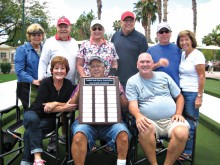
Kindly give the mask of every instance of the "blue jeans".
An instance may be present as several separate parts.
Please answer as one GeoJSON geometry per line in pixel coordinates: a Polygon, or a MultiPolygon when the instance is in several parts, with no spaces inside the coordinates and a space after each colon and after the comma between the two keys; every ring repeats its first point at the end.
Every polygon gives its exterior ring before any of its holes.
{"type": "MultiPolygon", "coordinates": [[[[199,109],[197,108],[195,108],[195,101],[197,96],[197,92],[186,92],[182,91],[182,94],[184,98],[185,102],[184,108],[184,112],[198,119],[199,117],[199,109]]],[[[185,147],[184,152],[184,153],[192,155],[190,154],[192,154],[193,144],[193,139],[189,140],[188,140],[185,147]]],[[[190,137],[193,137],[194,135],[195,126],[193,121],[188,119],[187,120],[190,125],[190,127],[189,134],[190,132],[190,137]]],[[[197,123],[198,125],[198,122],[197,123]]]]}
{"type": "Polygon", "coordinates": [[[55,127],[56,119],[54,118],[41,119],[34,111],[26,111],[24,114],[24,118],[23,123],[25,128],[24,137],[24,151],[22,160],[21,165],[26,164],[31,164],[32,161],[33,163],[33,154],[37,152],[43,152],[43,145],[42,140],[43,142],[43,136],[48,133],[49,133],[56,128],[55,127]]]}
{"type": "Polygon", "coordinates": [[[128,135],[128,136],[130,140],[131,136],[128,129],[127,128],[126,124],[123,123],[123,122],[110,125],[93,125],[83,124],[79,124],[78,120],[76,120],[72,125],[72,133],[74,136],[77,132],[81,132],[84,133],[88,141],[88,145],[90,150],[92,149],[97,139],[106,141],[108,145],[109,146],[114,150],[116,151],[115,144],[116,139],[118,134],[123,131],[125,131],[128,135]]]}

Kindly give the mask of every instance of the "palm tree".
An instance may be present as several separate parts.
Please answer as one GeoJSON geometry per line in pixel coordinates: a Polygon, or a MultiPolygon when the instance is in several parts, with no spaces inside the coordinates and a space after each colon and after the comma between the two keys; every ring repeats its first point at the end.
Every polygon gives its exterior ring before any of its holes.
{"type": "Polygon", "coordinates": [[[193,29],[195,36],[196,34],[197,20],[197,5],[196,0],[192,0],[192,4],[193,16],[193,29]]]}
{"type": "Polygon", "coordinates": [[[161,1],[163,0],[156,0],[157,4],[157,9],[159,24],[161,22],[162,18],[162,10],[161,1]]]}
{"type": "Polygon", "coordinates": [[[97,2],[97,7],[98,11],[97,12],[99,21],[100,20],[101,20],[102,6],[102,0],[96,0],[97,2]]]}
{"type": "Polygon", "coordinates": [[[116,20],[113,22],[113,26],[112,26],[114,31],[116,31],[120,30],[121,26],[120,24],[120,20],[116,20]]]}
{"type": "Polygon", "coordinates": [[[167,22],[167,17],[168,11],[167,13],[168,0],[163,0],[163,14],[164,18],[163,16],[163,22],[167,22]]]}
{"type": "Polygon", "coordinates": [[[134,8],[134,12],[136,15],[136,19],[139,23],[140,21],[142,25],[145,30],[145,37],[147,38],[148,42],[152,42],[151,37],[151,23],[153,24],[156,20],[157,7],[155,1],[153,0],[142,0],[144,1],[139,1],[136,3],[134,3],[135,7],[134,8]]]}

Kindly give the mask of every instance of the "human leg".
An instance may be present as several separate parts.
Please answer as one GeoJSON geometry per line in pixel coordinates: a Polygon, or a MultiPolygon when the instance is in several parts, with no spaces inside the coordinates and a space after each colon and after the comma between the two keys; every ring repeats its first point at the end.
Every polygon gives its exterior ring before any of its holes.
{"type": "MultiPolygon", "coordinates": [[[[195,106],[195,100],[197,96],[197,92],[182,92],[182,93],[184,97],[185,103],[184,108],[184,112],[198,119],[199,117],[199,109],[196,109],[195,106]]],[[[185,148],[183,152],[185,154],[192,155],[192,149],[194,144],[193,143],[193,139],[189,139],[186,144],[185,148]]],[[[191,120],[187,120],[190,126],[190,130],[189,131],[190,137],[194,137],[195,126],[193,121],[191,120]]],[[[198,125],[198,122],[197,123],[198,125]]]]}
{"type": "Polygon", "coordinates": [[[139,132],[139,142],[147,158],[151,165],[157,165],[156,155],[155,150],[156,152],[156,144],[155,133],[155,129],[154,125],[151,124],[146,131],[143,132],[139,132]]]}
{"type": "Polygon", "coordinates": [[[71,148],[72,153],[72,157],[75,165],[84,165],[87,152],[87,150],[88,144],[90,149],[90,151],[95,143],[96,135],[96,131],[93,127],[86,124],[79,124],[77,119],[72,125],[72,132],[73,136],[71,148]],[[88,143],[89,140],[89,144],[88,143]]]}
{"type": "Polygon", "coordinates": [[[170,136],[170,141],[168,146],[166,158],[164,164],[165,165],[171,165],[175,163],[175,162],[181,154],[183,152],[186,142],[188,138],[189,132],[187,126],[183,125],[179,125],[174,128],[173,129],[170,136]]]}

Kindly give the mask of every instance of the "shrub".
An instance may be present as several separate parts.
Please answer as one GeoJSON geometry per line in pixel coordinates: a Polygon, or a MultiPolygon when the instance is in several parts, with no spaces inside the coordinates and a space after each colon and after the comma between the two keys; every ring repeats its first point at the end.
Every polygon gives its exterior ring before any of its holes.
{"type": "Polygon", "coordinates": [[[11,69],[11,64],[8,62],[5,62],[1,63],[1,72],[4,74],[10,73],[11,69]]]}

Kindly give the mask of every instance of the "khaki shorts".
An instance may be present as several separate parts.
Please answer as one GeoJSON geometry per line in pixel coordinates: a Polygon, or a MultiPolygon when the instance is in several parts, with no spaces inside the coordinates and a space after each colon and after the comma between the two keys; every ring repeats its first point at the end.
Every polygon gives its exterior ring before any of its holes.
{"type": "Polygon", "coordinates": [[[189,130],[190,126],[189,124],[185,119],[185,122],[175,121],[173,121],[172,123],[171,118],[167,118],[169,119],[153,120],[151,120],[153,125],[154,125],[156,134],[156,138],[170,138],[171,133],[173,129],[174,128],[181,125],[184,126],[186,126],[189,130]]]}

